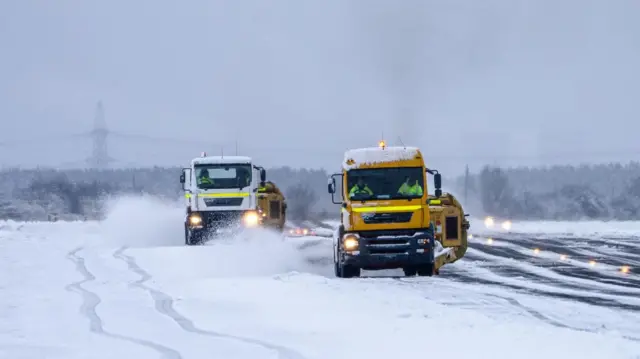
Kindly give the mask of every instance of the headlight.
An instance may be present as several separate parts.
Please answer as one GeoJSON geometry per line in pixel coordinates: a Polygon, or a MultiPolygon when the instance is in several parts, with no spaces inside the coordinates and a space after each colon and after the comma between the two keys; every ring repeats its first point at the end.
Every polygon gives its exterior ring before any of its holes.
{"type": "Polygon", "coordinates": [[[484,223],[487,228],[490,228],[494,226],[494,221],[493,217],[486,217],[484,223]]]}
{"type": "Polygon", "coordinates": [[[243,223],[248,227],[253,227],[258,225],[259,221],[259,217],[257,213],[255,212],[246,212],[243,218],[243,223]]]}
{"type": "Polygon", "coordinates": [[[346,251],[347,250],[355,250],[359,245],[358,237],[352,234],[346,234],[343,240],[343,245],[346,251]]]}
{"type": "Polygon", "coordinates": [[[200,226],[202,223],[202,217],[199,215],[201,214],[191,214],[189,217],[189,224],[192,226],[200,226]]]}
{"type": "Polygon", "coordinates": [[[506,230],[510,230],[511,228],[511,221],[506,221],[502,223],[502,228],[506,230]]]}

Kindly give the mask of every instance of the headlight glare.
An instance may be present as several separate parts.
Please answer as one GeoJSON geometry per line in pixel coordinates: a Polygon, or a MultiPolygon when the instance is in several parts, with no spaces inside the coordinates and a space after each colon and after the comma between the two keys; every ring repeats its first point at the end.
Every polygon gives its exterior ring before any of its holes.
{"type": "Polygon", "coordinates": [[[192,226],[198,226],[202,224],[202,217],[198,214],[194,214],[196,213],[189,215],[189,224],[192,226]]]}
{"type": "Polygon", "coordinates": [[[358,237],[352,234],[346,234],[343,240],[343,245],[346,251],[347,250],[354,250],[358,248],[359,244],[358,237]]]}
{"type": "Polygon", "coordinates": [[[246,212],[243,218],[243,223],[248,227],[254,227],[258,225],[259,223],[259,217],[257,213],[255,212],[246,212]]]}

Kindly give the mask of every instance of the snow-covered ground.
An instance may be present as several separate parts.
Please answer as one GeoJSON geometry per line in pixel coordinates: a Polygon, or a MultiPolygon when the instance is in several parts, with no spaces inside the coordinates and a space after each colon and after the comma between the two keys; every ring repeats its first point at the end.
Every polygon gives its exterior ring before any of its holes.
{"type": "Polygon", "coordinates": [[[559,234],[579,236],[595,236],[610,235],[633,236],[640,236],[640,221],[583,221],[577,222],[573,221],[509,221],[510,225],[507,230],[500,225],[505,222],[495,218],[494,226],[488,227],[484,224],[485,218],[472,218],[470,221],[473,233],[517,233],[557,235],[559,234]]]}
{"type": "MultiPolygon", "coordinates": [[[[492,245],[483,253],[486,238],[479,233],[467,257],[436,278],[388,278],[337,279],[332,276],[330,241],[322,237],[285,240],[266,232],[242,239],[225,241],[206,246],[184,247],[181,224],[182,210],[146,199],[129,199],[117,203],[106,221],[78,223],[0,223],[0,358],[224,358],[367,359],[416,356],[459,358],[640,358],[640,310],[640,290],[629,287],[632,296],[616,292],[621,289],[601,285],[600,299],[616,300],[629,307],[604,306],[543,293],[560,289],[556,282],[533,283],[527,278],[499,276],[488,264],[508,262],[495,250],[505,250],[492,245]],[[513,287],[485,283],[493,280],[513,287]],[[513,289],[525,286],[538,292],[513,289]]],[[[523,269],[552,280],[555,274],[545,267],[522,261],[523,269]]],[[[587,295],[565,278],[560,278],[573,295],[587,295]]]]}

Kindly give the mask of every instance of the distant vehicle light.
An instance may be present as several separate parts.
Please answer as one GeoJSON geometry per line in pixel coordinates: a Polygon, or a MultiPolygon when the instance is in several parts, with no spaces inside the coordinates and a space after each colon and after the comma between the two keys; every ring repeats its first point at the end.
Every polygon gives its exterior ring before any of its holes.
{"type": "Polygon", "coordinates": [[[489,217],[491,216],[485,218],[484,223],[487,228],[490,228],[494,226],[494,221],[493,217],[489,217]]]}

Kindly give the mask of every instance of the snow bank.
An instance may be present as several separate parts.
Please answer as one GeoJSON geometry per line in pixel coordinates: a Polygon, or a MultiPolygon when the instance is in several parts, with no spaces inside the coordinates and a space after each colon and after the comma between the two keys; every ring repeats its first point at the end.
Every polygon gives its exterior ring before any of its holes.
{"type": "Polygon", "coordinates": [[[346,170],[351,169],[363,164],[367,164],[414,159],[419,153],[419,149],[416,147],[387,147],[383,149],[376,147],[366,148],[354,149],[346,151],[344,156],[343,167],[346,170]]]}

